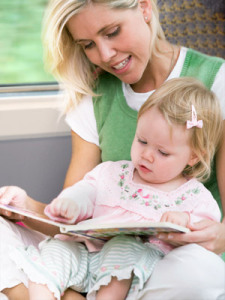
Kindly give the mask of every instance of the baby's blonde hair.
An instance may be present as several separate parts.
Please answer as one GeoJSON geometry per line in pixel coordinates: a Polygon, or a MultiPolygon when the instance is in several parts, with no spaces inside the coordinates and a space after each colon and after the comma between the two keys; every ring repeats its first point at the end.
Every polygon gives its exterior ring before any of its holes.
{"type": "MultiPolygon", "coordinates": [[[[138,5],[138,0],[50,0],[44,16],[42,40],[43,38],[44,56],[45,63],[47,68],[63,86],[66,92],[66,104],[67,110],[75,105],[75,103],[79,102],[84,95],[89,95],[96,96],[93,92],[95,81],[94,71],[96,67],[89,61],[81,47],[75,43],[67,28],[67,23],[71,17],[78,14],[86,7],[91,4],[101,4],[113,9],[135,9],[138,5]]],[[[159,16],[157,6],[157,0],[152,0],[152,12],[151,21],[149,24],[152,36],[150,53],[156,52],[159,48],[159,40],[165,39],[165,37],[159,21],[159,16]]]]}
{"type": "MultiPolygon", "coordinates": [[[[186,130],[190,130],[190,145],[192,150],[198,158],[199,162],[193,166],[186,166],[183,172],[186,175],[190,177],[196,177],[199,181],[204,181],[208,179],[210,175],[213,158],[221,142],[223,130],[223,120],[219,101],[214,93],[206,88],[201,82],[193,78],[182,77],[170,80],[166,82],[152,94],[142,106],[138,114],[138,119],[147,111],[153,107],[157,107],[169,124],[177,124],[186,126],[188,120],[192,120],[192,105],[194,105],[197,115],[197,119],[203,121],[203,128],[198,128],[196,126],[186,130]]],[[[151,124],[151,120],[149,120],[150,126],[151,124]]]]}

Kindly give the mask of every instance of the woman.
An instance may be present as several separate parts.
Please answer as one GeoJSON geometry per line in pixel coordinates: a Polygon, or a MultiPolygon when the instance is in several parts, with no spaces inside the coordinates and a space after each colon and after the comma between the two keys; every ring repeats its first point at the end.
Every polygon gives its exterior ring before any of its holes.
{"type": "MultiPolygon", "coordinates": [[[[137,112],[141,105],[149,96],[155,90],[167,79],[183,76],[191,76],[202,80],[204,84],[215,92],[220,100],[225,115],[224,102],[225,94],[223,80],[225,72],[225,65],[223,59],[209,58],[185,48],[180,48],[170,44],[166,41],[160,25],[156,5],[153,0],[106,0],[90,1],[52,0],[46,14],[44,44],[47,51],[46,58],[53,74],[64,84],[67,94],[67,108],[70,109],[74,103],[78,103],[76,108],[68,112],[66,119],[72,130],[72,144],[73,148],[71,160],[65,181],[65,187],[75,183],[100,162],[108,160],[129,159],[129,152],[136,125],[137,112]]],[[[206,220],[193,225],[193,233],[182,235],[159,235],[162,239],[171,241],[175,245],[188,245],[174,249],[158,263],[144,290],[139,294],[139,299],[215,299],[224,296],[224,264],[218,256],[204,248],[220,253],[225,251],[225,219],[222,224],[206,220]],[[190,247],[196,247],[195,255],[190,256],[189,251],[190,247]]],[[[5,281],[5,286],[0,286],[4,293],[8,293],[12,299],[17,299],[12,293],[20,296],[24,293],[23,299],[27,299],[26,278],[21,279],[18,271],[11,275],[11,285],[5,281]],[[18,279],[13,281],[17,273],[18,279]]],[[[225,143],[224,141],[216,157],[218,183],[224,211],[225,211],[225,185],[222,179],[225,169],[225,143]]],[[[29,234],[16,227],[17,233],[9,243],[14,244],[24,244],[36,243],[35,238],[40,241],[43,237],[38,237],[32,231],[29,242],[24,238],[29,234]]],[[[29,226],[47,234],[55,234],[55,228],[41,228],[40,224],[26,222],[29,226]]],[[[44,205],[29,198],[26,205],[37,210],[43,210],[44,205]]],[[[2,218],[2,226],[9,228],[7,236],[10,240],[13,225],[2,218]]],[[[218,198],[216,188],[212,191],[215,198],[218,198]]],[[[7,244],[4,238],[1,244],[7,244]]],[[[7,249],[7,245],[1,248],[7,249]]],[[[5,257],[2,263],[6,263],[5,257]]],[[[77,299],[82,296],[77,295],[77,299]]]]}

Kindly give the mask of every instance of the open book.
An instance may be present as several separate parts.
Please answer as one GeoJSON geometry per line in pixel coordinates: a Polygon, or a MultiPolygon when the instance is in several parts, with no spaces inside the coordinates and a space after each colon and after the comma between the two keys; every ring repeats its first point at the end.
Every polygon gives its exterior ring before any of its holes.
{"type": "Polygon", "coordinates": [[[186,233],[190,231],[188,228],[182,226],[167,222],[126,222],[116,223],[98,224],[90,226],[90,224],[86,224],[83,220],[82,224],[70,225],[57,222],[50,220],[46,215],[37,213],[33,211],[24,209],[9,205],[0,204],[0,208],[43,222],[56,226],[60,228],[60,232],[65,234],[80,235],[92,238],[102,239],[111,237],[117,235],[125,234],[130,235],[146,235],[144,236],[154,235],[160,232],[177,232],[186,233]]]}

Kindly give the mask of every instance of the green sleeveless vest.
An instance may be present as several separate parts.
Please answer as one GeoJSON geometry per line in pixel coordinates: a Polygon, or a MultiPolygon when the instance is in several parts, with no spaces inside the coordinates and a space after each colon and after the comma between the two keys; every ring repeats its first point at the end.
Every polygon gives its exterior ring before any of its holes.
{"type": "MultiPolygon", "coordinates": [[[[130,160],[130,151],[136,128],[137,115],[137,111],[135,111],[128,106],[122,90],[122,84],[120,80],[109,73],[101,75],[95,92],[101,96],[93,98],[94,110],[98,130],[102,161],[130,160]]],[[[224,60],[219,58],[207,56],[196,51],[189,49],[187,52],[186,57],[180,77],[188,76],[196,78],[203,82],[205,86],[211,89],[214,79],[224,60]]],[[[221,202],[216,178],[215,167],[214,163],[211,179],[204,185],[210,190],[217,201],[221,209],[221,202]]]]}

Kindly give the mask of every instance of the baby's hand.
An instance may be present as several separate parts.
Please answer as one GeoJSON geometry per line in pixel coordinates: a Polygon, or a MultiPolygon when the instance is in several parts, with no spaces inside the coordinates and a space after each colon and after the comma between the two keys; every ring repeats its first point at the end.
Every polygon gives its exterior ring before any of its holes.
{"type": "Polygon", "coordinates": [[[69,198],[62,198],[58,197],[60,198],[56,198],[48,205],[47,205],[44,211],[47,216],[55,221],[62,222],[70,224],[74,224],[77,219],[79,215],[79,210],[78,206],[74,200],[69,198]]]}
{"type": "Polygon", "coordinates": [[[189,214],[185,212],[180,212],[168,211],[170,212],[165,212],[162,216],[160,221],[163,222],[169,222],[186,227],[189,223],[190,219],[189,214]]]}

